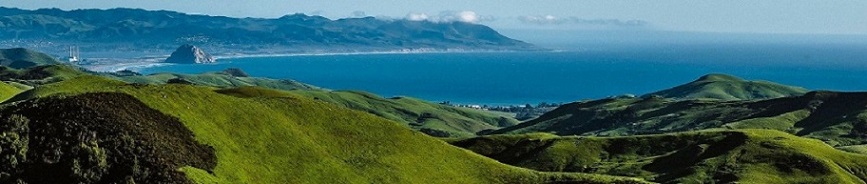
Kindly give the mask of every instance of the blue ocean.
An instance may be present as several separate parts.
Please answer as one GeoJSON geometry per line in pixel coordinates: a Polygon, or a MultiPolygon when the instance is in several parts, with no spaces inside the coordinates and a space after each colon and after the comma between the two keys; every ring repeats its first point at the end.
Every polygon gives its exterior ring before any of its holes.
{"type": "Polygon", "coordinates": [[[752,80],[765,80],[817,90],[854,91],[867,91],[867,47],[862,44],[709,44],[705,45],[646,45],[622,47],[575,47],[543,52],[420,53],[307,55],[219,59],[217,64],[171,65],[137,69],[142,73],[174,72],[179,73],[199,73],[217,71],[232,67],[240,68],[253,76],[295,80],[326,88],[338,90],[360,90],[372,92],[386,97],[397,96],[411,96],[436,102],[449,101],[453,103],[503,105],[548,102],[558,103],[626,94],[639,95],[668,88],[694,80],[703,75],[711,73],[729,74],[752,80]]]}

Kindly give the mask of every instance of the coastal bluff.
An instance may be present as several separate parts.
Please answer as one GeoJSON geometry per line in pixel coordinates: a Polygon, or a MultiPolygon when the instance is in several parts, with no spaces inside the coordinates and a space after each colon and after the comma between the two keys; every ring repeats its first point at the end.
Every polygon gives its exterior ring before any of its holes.
{"type": "Polygon", "coordinates": [[[204,52],[202,49],[190,44],[184,44],[175,50],[165,61],[167,63],[191,64],[208,63],[213,63],[217,60],[212,56],[204,52]]]}

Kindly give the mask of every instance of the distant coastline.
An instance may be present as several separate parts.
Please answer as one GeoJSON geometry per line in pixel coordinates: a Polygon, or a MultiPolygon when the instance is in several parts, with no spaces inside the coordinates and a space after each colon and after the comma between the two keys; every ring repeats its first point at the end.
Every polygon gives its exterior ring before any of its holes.
{"type": "Polygon", "coordinates": [[[306,52],[294,53],[276,54],[278,53],[270,54],[223,54],[213,56],[219,59],[248,58],[271,57],[280,57],[303,56],[322,56],[345,55],[366,55],[389,54],[420,54],[443,53],[485,53],[508,52],[526,52],[528,51],[508,50],[477,49],[398,49],[396,50],[370,51],[340,52],[306,52]]]}
{"type": "MultiPolygon", "coordinates": [[[[235,53],[218,53],[214,55],[218,63],[222,60],[227,59],[250,58],[264,58],[283,57],[306,56],[324,56],[347,55],[370,55],[393,54],[429,54],[452,53],[502,53],[527,52],[529,51],[507,50],[479,49],[433,49],[423,48],[421,49],[403,49],[376,51],[335,52],[324,51],[320,52],[277,53],[265,53],[257,54],[235,53]]],[[[145,56],[137,58],[94,58],[89,60],[96,60],[96,62],[79,65],[89,70],[100,72],[115,72],[125,70],[137,71],[139,69],[169,65],[173,64],[161,62],[166,59],[168,55],[163,56],[145,56]]],[[[533,52],[549,52],[547,51],[530,51],[533,52]]]]}

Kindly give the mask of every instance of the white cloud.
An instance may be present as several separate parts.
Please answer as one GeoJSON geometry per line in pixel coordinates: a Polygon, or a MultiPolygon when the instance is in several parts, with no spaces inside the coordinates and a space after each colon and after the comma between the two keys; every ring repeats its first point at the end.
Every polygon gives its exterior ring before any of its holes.
{"type": "Polygon", "coordinates": [[[410,13],[404,18],[411,21],[424,21],[429,19],[429,17],[427,14],[421,13],[410,13]]]}
{"type": "Polygon", "coordinates": [[[449,22],[456,21],[474,23],[479,22],[480,18],[478,14],[472,11],[462,11],[458,12],[452,11],[445,11],[440,13],[437,21],[444,22],[449,22]]]}
{"type": "Polygon", "coordinates": [[[491,21],[496,20],[491,16],[482,16],[473,11],[443,11],[435,16],[431,16],[424,13],[408,13],[405,19],[413,21],[420,21],[443,22],[455,22],[455,21],[471,23],[475,23],[487,21],[491,21]]]}
{"type": "Polygon", "coordinates": [[[480,19],[478,15],[474,12],[470,11],[463,11],[458,13],[459,17],[460,17],[460,21],[467,22],[478,22],[480,19]]]}

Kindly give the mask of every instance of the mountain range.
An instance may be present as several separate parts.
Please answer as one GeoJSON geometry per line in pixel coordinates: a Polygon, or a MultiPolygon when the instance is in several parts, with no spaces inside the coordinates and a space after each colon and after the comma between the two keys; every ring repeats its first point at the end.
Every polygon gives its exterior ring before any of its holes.
{"type": "Polygon", "coordinates": [[[401,19],[379,19],[374,17],[330,19],[324,17],[299,14],[288,15],[277,18],[237,18],[221,16],[197,15],[168,11],[155,11],[120,8],[103,10],[97,9],[72,10],[48,9],[26,10],[14,8],[0,8],[0,40],[37,41],[48,41],[55,45],[80,45],[83,51],[112,50],[138,50],[155,49],[170,50],[182,44],[192,44],[208,47],[211,51],[238,52],[250,52],[266,50],[311,51],[342,51],[420,49],[518,50],[539,49],[533,45],[507,37],[484,25],[464,22],[447,22],[413,21],[401,19]]]}

